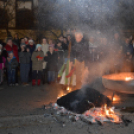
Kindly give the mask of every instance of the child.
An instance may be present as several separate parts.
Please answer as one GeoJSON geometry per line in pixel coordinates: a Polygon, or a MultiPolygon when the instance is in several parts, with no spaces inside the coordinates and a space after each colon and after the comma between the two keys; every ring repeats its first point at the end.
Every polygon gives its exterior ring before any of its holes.
{"type": "Polygon", "coordinates": [[[15,76],[16,72],[16,69],[18,65],[18,62],[14,55],[12,51],[9,51],[8,53],[7,62],[6,60],[6,65],[8,77],[8,85],[11,86],[13,85],[13,87],[16,81],[16,74],[15,76]]]}
{"type": "Polygon", "coordinates": [[[48,81],[49,83],[54,82],[56,77],[57,67],[58,57],[57,52],[54,51],[54,48],[51,44],[49,47],[49,50],[44,58],[45,61],[47,61],[47,68],[46,66],[48,73],[48,81]]]}
{"type": "Polygon", "coordinates": [[[19,53],[20,65],[20,74],[22,85],[28,85],[28,81],[29,77],[30,66],[31,54],[29,49],[27,47],[26,49],[26,44],[25,43],[21,43],[20,48],[21,48],[21,52],[19,53]]]}
{"type": "Polygon", "coordinates": [[[36,79],[38,79],[38,84],[37,82],[38,86],[39,86],[41,82],[41,76],[43,68],[44,52],[42,50],[42,46],[39,44],[37,44],[36,49],[37,50],[33,52],[31,60],[32,60],[32,85],[34,86],[36,83],[36,79]]]}
{"type": "Polygon", "coordinates": [[[6,60],[4,56],[2,54],[2,45],[0,43],[0,86],[2,84],[3,80],[4,69],[6,60]]]}

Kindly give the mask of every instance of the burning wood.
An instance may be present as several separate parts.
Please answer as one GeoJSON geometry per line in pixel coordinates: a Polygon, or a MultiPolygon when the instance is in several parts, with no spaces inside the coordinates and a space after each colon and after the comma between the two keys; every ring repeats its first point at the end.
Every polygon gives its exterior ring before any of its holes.
{"type": "Polygon", "coordinates": [[[56,103],[53,108],[57,109],[57,114],[62,116],[62,115],[66,116],[64,115],[69,115],[69,119],[74,122],[75,121],[79,120],[80,119],[85,122],[89,124],[95,123],[99,123],[99,124],[103,125],[103,122],[109,122],[120,123],[122,122],[119,116],[115,114],[113,106],[112,108],[107,108],[106,104],[104,107],[100,108],[93,108],[89,110],[88,109],[85,113],[81,114],[77,114],[73,113],[72,112],[67,110],[63,107],[59,107],[56,103]]]}

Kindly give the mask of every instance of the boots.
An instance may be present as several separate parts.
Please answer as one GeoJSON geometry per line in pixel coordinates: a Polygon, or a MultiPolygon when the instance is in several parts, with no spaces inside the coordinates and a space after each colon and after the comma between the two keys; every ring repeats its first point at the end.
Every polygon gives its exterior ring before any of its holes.
{"type": "Polygon", "coordinates": [[[39,86],[41,82],[41,80],[39,78],[38,81],[37,85],[39,86]]]}
{"type": "Polygon", "coordinates": [[[32,81],[32,86],[36,85],[36,80],[34,78],[32,81]]]}

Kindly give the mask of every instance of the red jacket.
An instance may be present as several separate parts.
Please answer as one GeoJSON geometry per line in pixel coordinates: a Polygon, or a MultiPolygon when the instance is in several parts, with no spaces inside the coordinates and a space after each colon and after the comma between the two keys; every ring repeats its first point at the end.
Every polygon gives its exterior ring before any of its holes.
{"type": "Polygon", "coordinates": [[[11,51],[13,51],[13,53],[19,63],[18,49],[18,47],[17,46],[13,44],[12,47],[7,44],[6,45],[4,48],[5,48],[7,52],[7,56],[8,56],[8,52],[11,51]]]}

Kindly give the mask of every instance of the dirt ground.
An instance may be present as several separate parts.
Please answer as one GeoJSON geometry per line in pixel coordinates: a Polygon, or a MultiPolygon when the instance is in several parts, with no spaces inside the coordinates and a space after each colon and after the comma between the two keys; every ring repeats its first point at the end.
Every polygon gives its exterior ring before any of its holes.
{"type": "MultiPolygon", "coordinates": [[[[26,87],[20,85],[17,87],[8,87],[5,82],[5,84],[4,85],[0,87],[0,134],[62,134],[96,134],[134,134],[134,126],[133,122],[126,126],[123,124],[104,123],[102,126],[98,124],[89,125],[89,124],[80,121],[76,122],[70,122],[68,118],[69,117],[59,117],[62,122],[65,122],[65,127],[62,126],[64,125],[60,122],[56,122],[52,117],[48,116],[49,117],[44,117],[44,114],[49,114],[53,112],[54,111],[47,109],[46,111],[43,106],[51,102],[55,102],[57,99],[58,94],[62,91],[59,85],[58,84],[52,85],[42,85],[39,87],[37,86],[33,87],[30,85],[26,87]]],[[[116,101],[115,106],[119,108],[127,106],[134,106],[134,97],[132,96],[120,95],[121,100],[117,103],[116,101]]],[[[92,84],[92,88],[93,87],[103,93],[112,95],[112,92],[105,89],[104,88],[101,82],[101,81],[100,77],[97,81],[92,84]]],[[[130,114],[126,113],[125,117],[134,121],[134,114],[130,114]]]]}

